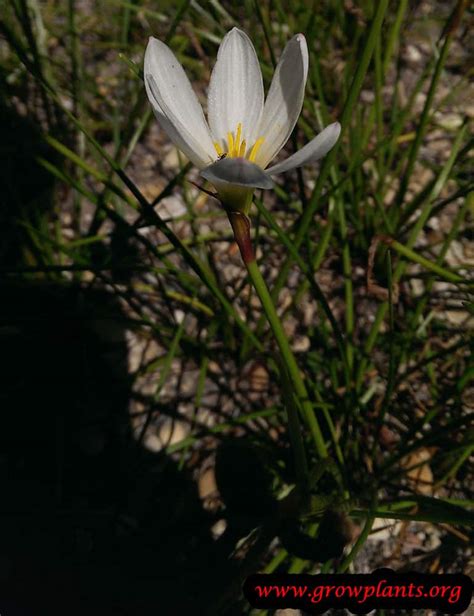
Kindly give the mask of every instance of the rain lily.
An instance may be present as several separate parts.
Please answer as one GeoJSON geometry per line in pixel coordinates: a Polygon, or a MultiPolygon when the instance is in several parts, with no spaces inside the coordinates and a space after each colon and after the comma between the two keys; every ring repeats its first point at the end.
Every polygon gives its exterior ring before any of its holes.
{"type": "Polygon", "coordinates": [[[265,103],[262,75],[255,49],[247,35],[234,27],[223,39],[212,74],[208,94],[208,123],[205,118],[202,108],[181,65],[167,45],[151,36],[145,53],[144,72],[146,91],[158,121],[171,140],[200,170],[200,175],[215,186],[221,200],[229,210],[248,212],[254,188],[273,188],[273,176],[320,159],[335,145],[340,133],[340,123],[332,123],[306,145],[290,157],[268,168],[269,164],[286,144],[301,112],[308,69],[308,52],[305,37],[299,33],[288,42],[277,65],[265,103]]]}

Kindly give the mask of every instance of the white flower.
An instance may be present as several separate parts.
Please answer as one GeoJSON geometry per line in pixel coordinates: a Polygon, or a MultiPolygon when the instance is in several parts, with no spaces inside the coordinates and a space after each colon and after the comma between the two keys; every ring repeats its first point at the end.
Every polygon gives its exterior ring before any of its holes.
{"type": "Polygon", "coordinates": [[[208,125],[200,104],[182,67],[170,49],[163,42],[151,37],[145,53],[144,72],[146,90],[157,119],[172,141],[201,171],[201,175],[215,185],[221,197],[237,193],[248,195],[255,188],[271,188],[273,184],[272,176],[321,159],[334,145],[340,135],[340,124],[336,122],[330,125],[300,150],[282,162],[266,168],[287,142],[301,112],[308,69],[308,52],[305,38],[301,33],[294,36],[287,44],[276,68],[265,103],[262,76],[255,49],[247,35],[235,27],[223,38],[212,74],[208,94],[208,125]]]}

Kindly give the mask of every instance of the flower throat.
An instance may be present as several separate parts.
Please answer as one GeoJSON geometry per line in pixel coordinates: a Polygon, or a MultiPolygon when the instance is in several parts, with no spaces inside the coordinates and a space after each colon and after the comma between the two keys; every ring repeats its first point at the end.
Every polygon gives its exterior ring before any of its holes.
{"type": "Polygon", "coordinates": [[[225,151],[217,141],[214,144],[215,149],[219,157],[223,157],[226,156],[232,158],[241,157],[248,158],[249,162],[254,162],[258,152],[261,146],[264,141],[264,137],[259,137],[255,142],[247,155],[247,143],[245,139],[242,140],[242,123],[238,123],[235,133],[229,131],[227,134],[227,151],[225,151]]]}

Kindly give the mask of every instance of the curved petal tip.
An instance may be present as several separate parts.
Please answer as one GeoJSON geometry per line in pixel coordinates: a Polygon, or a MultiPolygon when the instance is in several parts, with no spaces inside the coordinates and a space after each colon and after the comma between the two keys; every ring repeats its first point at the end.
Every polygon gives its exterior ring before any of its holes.
{"type": "Polygon", "coordinates": [[[328,126],[327,129],[331,129],[331,130],[333,133],[336,140],[339,136],[341,131],[341,125],[340,123],[336,121],[328,126]]]}
{"type": "Polygon", "coordinates": [[[341,132],[341,126],[338,121],[326,127],[321,133],[293,155],[279,163],[267,169],[268,175],[276,175],[307,164],[315,162],[325,156],[331,150],[338,140],[341,132]]]}

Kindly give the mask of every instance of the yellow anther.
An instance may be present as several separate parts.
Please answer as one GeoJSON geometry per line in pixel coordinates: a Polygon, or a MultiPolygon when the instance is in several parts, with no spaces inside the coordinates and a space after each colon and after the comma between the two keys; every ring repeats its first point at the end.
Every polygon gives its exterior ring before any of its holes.
{"type": "Polygon", "coordinates": [[[244,139],[240,145],[238,156],[240,157],[244,157],[245,156],[246,148],[246,140],[244,139]]]}
{"type": "Polygon", "coordinates": [[[216,151],[218,155],[218,156],[222,156],[224,152],[221,146],[218,142],[214,142],[214,146],[216,151]]]}
{"type": "Polygon", "coordinates": [[[248,161],[254,162],[257,154],[260,148],[264,141],[264,137],[261,137],[257,139],[252,148],[248,157],[248,161]]]}
{"type": "Polygon", "coordinates": [[[235,156],[234,155],[234,141],[232,133],[229,131],[227,135],[228,143],[228,155],[231,157],[235,156]]]}

